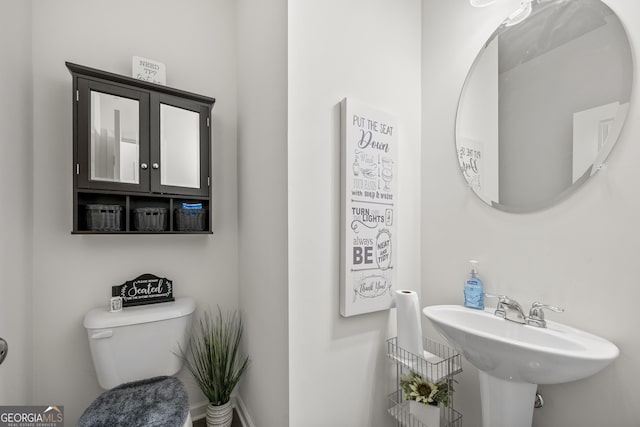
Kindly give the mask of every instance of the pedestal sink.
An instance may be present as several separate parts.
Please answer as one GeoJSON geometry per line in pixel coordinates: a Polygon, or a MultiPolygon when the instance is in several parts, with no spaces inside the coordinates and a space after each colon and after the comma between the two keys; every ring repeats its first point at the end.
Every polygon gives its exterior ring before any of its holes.
{"type": "Polygon", "coordinates": [[[492,311],[475,310],[456,305],[437,305],[424,308],[423,313],[454,348],[479,370],[483,419],[483,427],[531,427],[535,394],[538,384],[551,384],[567,382],[586,378],[598,372],[611,363],[619,354],[618,348],[607,340],[580,330],[547,320],[547,329],[520,324],[495,316],[492,311]]]}

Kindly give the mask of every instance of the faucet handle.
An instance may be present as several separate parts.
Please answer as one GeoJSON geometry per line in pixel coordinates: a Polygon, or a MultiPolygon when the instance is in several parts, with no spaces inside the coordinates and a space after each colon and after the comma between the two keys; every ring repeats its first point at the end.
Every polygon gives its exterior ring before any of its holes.
{"type": "Polygon", "coordinates": [[[497,307],[495,307],[499,310],[503,310],[503,306],[505,305],[514,306],[518,306],[519,308],[520,304],[517,301],[505,295],[486,293],[485,294],[486,297],[497,298],[498,300],[497,307]]]}
{"type": "Polygon", "coordinates": [[[506,295],[495,294],[489,293],[485,293],[485,297],[493,298],[497,298],[498,300],[494,314],[500,317],[504,318],[506,317],[506,313],[503,307],[503,303],[510,300],[509,299],[506,295]]]}
{"type": "Polygon", "coordinates": [[[489,297],[497,298],[498,300],[494,314],[499,317],[510,320],[513,320],[519,323],[525,323],[526,319],[521,306],[517,301],[505,295],[501,295],[495,294],[485,293],[486,296],[489,297]],[[517,312],[516,319],[512,319],[510,315],[508,314],[508,310],[517,312]]]}
{"type": "Polygon", "coordinates": [[[527,323],[532,326],[542,327],[544,328],[546,327],[546,323],[543,309],[547,309],[556,312],[564,312],[564,309],[539,302],[533,302],[529,314],[529,318],[527,319],[527,323]]]}
{"type": "Polygon", "coordinates": [[[485,292],[485,297],[496,298],[498,299],[498,304],[505,301],[509,299],[506,295],[496,294],[485,292]]]}

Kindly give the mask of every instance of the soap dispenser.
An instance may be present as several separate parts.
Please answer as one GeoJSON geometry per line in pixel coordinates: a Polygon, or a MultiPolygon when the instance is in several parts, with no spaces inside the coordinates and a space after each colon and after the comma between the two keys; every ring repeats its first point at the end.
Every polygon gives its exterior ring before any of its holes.
{"type": "Polygon", "coordinates": [[[484,291],[482,282],[478,276],[478,261],[474,260],[470,260],[471,267],[470,276],[466,281],[464,287],[464,303],[465,307],[482,310],[484,310],[484,291]]]}

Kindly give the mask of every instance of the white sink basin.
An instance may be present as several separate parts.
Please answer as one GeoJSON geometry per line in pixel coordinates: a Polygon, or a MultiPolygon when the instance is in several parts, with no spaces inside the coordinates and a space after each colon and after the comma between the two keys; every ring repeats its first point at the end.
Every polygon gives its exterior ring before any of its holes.
{"type": "Polygon", "coordinates": [[[609,365],[619,354],[618,348],[607,340],[580,330],[547,320],[547,329],[517,323],[495,316],[492,311],[475,310],[456,305],[437,305],[424,308],[423,313],[455,349],[480,371],[484,427],[499,427],[530,426],[533,413],[534,394],[538,384],[550,384],[568,382],[589,377],[609,365]],[[510,405],[512,414],[505,414],[510,405]]]}
{"type": "Polygon", "coordinates": [[[459,352],[475,367],[489,374],[506,380],[539,384],[562,383],[582,379],[593,375],[611,363],[619,354],[618,348],[610,342],[592,334],[551,321],[547,321],[547,329],[515,323],[495,316],[492,311],[475,310],[455,305],[438,305],[424,308],[423,313],[459,352]]]}

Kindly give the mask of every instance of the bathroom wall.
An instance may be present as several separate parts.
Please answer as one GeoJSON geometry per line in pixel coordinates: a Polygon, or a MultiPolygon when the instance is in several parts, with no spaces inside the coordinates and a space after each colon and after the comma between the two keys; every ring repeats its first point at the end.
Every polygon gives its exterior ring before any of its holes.
{"type": "Polygon", "coordinates": [[[397,288],[419,289],[420,265],[420,218],[419,214],[421,133],[420,128],[420,39],[421,1],[390,2],[380,0],[326,1],[289,2],[288,41],[288,148],[289,223],[288,242],[289,262],[289,414],[291,427],[360,426],[380,427],[394,425],[386,410],[389,385],[385,379],[389,372],[383,341],[395,333],[395,309],[345,318],[339,315],[340,157],[340,122],[339,103],[346,96],[396,115],[399,132],[397,242],[397,288]]]}
{"type": "MultiPolygon", "coordinates": [[[[423,92],[422,205],[422,279],[423,302],[436,303],[462,303],[462,285],[467,273],[467,259],[480,259],[480,272],[488,292],[500,292],[515,298],[528,307],[534,299],[564,307],[565,314],[550,313],[548,317],[608,338],[619,346],[621,354],[617,361],[600,373],[588,379],[567,384],[539,386],[545,400],[545,407],[534,412],[534,427],[579,426],[610,426],[630,427],[640,425],[640,409],[636,402],[637,380],[640,376],[640,344],[633,319],[640,296],[636,267],[640,249],[640,229],[637,218],[640,205],[637,183],[637,160],[640,156],[640,114],[638,89],[634,89],[626,126],[607,163],[606,170],[596,175],[568,199],[544,211],[530,214],[509,214],[492,209],[479,201],[469,190],[458,169],[453,134],[458,97],[468,70],[481,46],[498,25],[520,2],[510,0],[480,9],[472,8],[467,1],[444,2],[436,0],[423,0],[423,92]]],[[[479,427],[481,423],[479,389],[476,370],[466,363],[456,388],[456,406],[463,413],[465,427],[479,427]]],[[[607,4],[619,15],[628,32],[635,58],[640,54],[640,4],[632,0],[607,0],[607,4]]]]}
{"type": "Polygon", "coordinates": [[[246,349],[251,357],[251,366],[244,377],[239,389],[241,401],[256,427],[288,427],[289,393],[288,336],[287,213],[287,0],[242,0],[237,2],[238,42],[238,185],[239,279],[240,305],[246,321],[245,338],[246,349]]]}
{"type": "MultiPolygon", "coordinates": [[[[64,404],[67,425],[74,425],[79,415],[100,392],[91,361],[82,319],[90,308],[106,304],[112,286],[147,272],[172,278],[176,296],[190,295],[196,298],[199,309],[221,306],[224,310],[238,307],[236,133],[235,2],[230,0],[115,0],[107,2],[79,0],[60,0],[55,2],[41,1],[33,3],[33,158],[30,169],[33,176],[33,233],[34,239],[33,322],[34,328],[33,401],[40,404],[64,404]],[[131,58],[134,54],[166,63],[168,85],[214,97],[212,137],[214,212],[214,235],[127,235],[101,236],[71,235],[72,207],[72,119],[71,77],[63,62],[69,61],[126,75],[131,73],[131,58]]],[[[192,405],[205,402],[189,375],[181,375],[187,385],[192,405]]],[[[24,49],[30,48],[25,39],[24,49]]]]}
{"type": "Polygon", "coordinates": [[[0,236],[0,334],[9,344],[8,356],[0,368],[0,405],[19,404],[30,399],[32,354],[31,335],[32,322],[30,301],[31,297],[33,238],[31,226],[33,207],[31,190],[33,185],[32,171],[31,120],[32,116],[31,65],[31,1],[3,0],[0,16],[0,52],[2,56],[0,63],[0,160],[0,178],[3,204],[2,225],[0,236]]]}

